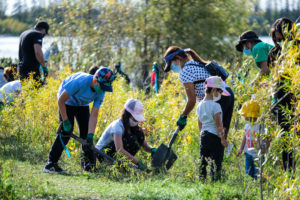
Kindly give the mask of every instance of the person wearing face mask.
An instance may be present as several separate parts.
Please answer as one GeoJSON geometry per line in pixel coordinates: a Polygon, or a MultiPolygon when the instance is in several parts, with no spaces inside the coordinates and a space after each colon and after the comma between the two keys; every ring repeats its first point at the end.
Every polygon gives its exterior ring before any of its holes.
{"type": "Polygon", "coordinates": [[[93,144],[93,137],[97,122],[98,113],[106,92],[112,92],[112,83],[116,77],[114,73],[109,68],[101,67],[96,72],[94,75],[81,72],[76,73],[66,78],[61,84],[57,95],[58,99],[59,115],[59,122],[63,124],[63,132],[64,138],[60,135],[57,136],[53,144],[49,153],[48,160],[44,169],[44,172],[49,172],[54,171],[60,173],[64,172],[62,168],[58,166],[58,161],[61,155],[65,145],[67,145],[70,138],[66,136],[73,132],[74,118],[76,118],[80,137],[87,140],[88,145],[82,146],[84,153],[84,155],[81,163],[84,170],[89,171],[94,170],[95,162],[95,154],[90,150],[89,146],[93,144]],[[89,104],[94,101],[91,113],[89,111],[89,104]]]}
{"type": "Polygon", "coordinates": [[[270,72],[267,62],[268,60],[268,54],[273,47],[274,46],[267,43],[262,42],[254,31],[246,31],[240,35],[238,44],[236,46],[236,50],[243,53],[248,56],[252,56],[254,59],[257,66],[260,70],[260,72],[259,76],[264,76],[269,74],[270,72]]]}
{"type": "MultiPolygon", "coordinates": [[[[171,70],[174,72],[179,73],[180,82],[184,85],[185,91],[187,95],[188,100],[186,105],[183,111],[177,120],[177,124],[181,131],[187,123],[187,117],[194,107],[196,103],[201,101],[205,95],[205,86],[204,81],[212,75],[205,69],[205,65],[209,63],[200,57],[194,50],[190,49],[182,49],[176,46],[171,46],[165,51],[164,58],[166,65],[164,69],[165,72],[169,72],[171,70]]],[[[234,94],[230,87],[225,83],[226,89],[232,95],[228,96],[221,95],[214,97],[216,102],[220,104],[222,111],[223,125],[225,129],[225,137],[227,138],[228,133],[232,116],[234,105],[234,94]]]]}
{"type": "Polygon", "coordinates": [[[35,26],[33,29],[30,29],[25,31],[20,35],[19,48],[19,57],[18,70],[20,75],[21,81],[30,77],[30,74],[34,74],[33,75],[34,80],[40,83],[41,83],[40,76],[41,78],[40,71],[40,64],[43,68],[44,73],[45,72],[49,72],[48,71],[42,50],[42,46],[43,38],[48,32],[49,28],[49,24],[45,21],[39,21],[35,26]]]}
{"type": "Polygon", "coordinates": [[[212,76],[207,78],[205,82],[206,86],[205,95],[204,99],[199,103],[197,107],[198,123],[199,131],[201,135],[200,144],[200,156],[201,160],[200,171],[201,178],[205,179],[207,174],[206,169],[208,163],[207,159],[211,159],[215,165],[211,166],[211,170],[212,180],[215,181],[220,179],[220,176],[223,158],[224,152],[224,147],[228,147],[228,143],[226,139],[222,121],[222,110],[220,105],[215,102],[220,99],[221,95],[230,96],[230,93],[225,89],[226,85],[219,76],[212,76]],[[212,167],[216,165],[216,169],[212,167]]]}
{"type": "MultiPolygon", "coordinates": [[[[145,139],[143,131],[139,126],[138,123],[146,120],[143,116],[143,105],[139,100],[135,99],[128,99],[125,104],[120,118],[112,122],[105,130],[95,146],[96,148],[105,152],[112,157],[116,157],[116,152],[120,153],[126,157],[132,162],[137,165],[139,169],[144,170],[148,168],[142,161],[135,157],[135,155],[141,147],[147,152],[151,153],[151,154],[155,153],[157,149],[149,146],[145,139]]],[[[98,159],[101,163],[104,159],[103,157],[98,155],[98,159]]]]}

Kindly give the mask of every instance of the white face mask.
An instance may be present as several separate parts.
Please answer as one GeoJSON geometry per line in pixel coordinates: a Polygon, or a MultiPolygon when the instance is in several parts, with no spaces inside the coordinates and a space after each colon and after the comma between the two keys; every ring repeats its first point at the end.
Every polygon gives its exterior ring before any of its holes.
{"type": "Polygon", "coordinates": [[[138,125],[138,122],[135,121],[130,118],[129,119],[129,123],[131,127],[134,127],[138,125]]]}
{"type": "Polygon", "coordinates": [[[213,94],[213,101],[215,102],[220,100],[221,98],[221,93],[218,92],[218,96],[216,98],[213,94]]]}

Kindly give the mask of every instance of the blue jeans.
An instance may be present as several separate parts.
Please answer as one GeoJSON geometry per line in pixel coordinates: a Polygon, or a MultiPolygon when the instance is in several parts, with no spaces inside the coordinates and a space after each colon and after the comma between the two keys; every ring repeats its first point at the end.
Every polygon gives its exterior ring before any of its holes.
{"type": "Polygon", "coordinates": [[[250,154],[246,153],[245,154],[245,170],[248,175],[256,179],[257,177],[257,170],[258,172],[257,168],[254,163],[254,159],[250,154]]]}

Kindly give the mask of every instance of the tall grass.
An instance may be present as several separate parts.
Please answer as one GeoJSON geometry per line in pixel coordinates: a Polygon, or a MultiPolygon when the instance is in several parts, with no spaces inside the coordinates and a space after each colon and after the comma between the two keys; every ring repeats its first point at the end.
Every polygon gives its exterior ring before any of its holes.
{"type": "MultiPolygon", "coordinates": [[[[234,144],[233,152],[230,157],[225,157],[223,166],[224,176],[223,180],[215,185],[208,180],[204,183],[199,183],[197,178],[199,165],[199,144],[200,134],[198,130],[195,110],[190,114],[186,128],[180,132],[177,142],[173,147],[179,158],[167,174],[150,175],[138,174],[127,177],[126,181],[117,178],[125,175],[112,171],[106,166],[97,165],[105,171],[100,176],[112,178],[117,182],[129,182],[137,184],[141,184],[146,181],[159,182],[163,180],[175,184],[191,185],[196,189],[195,194],[201,195],[203,199],[259,199],[259,186],[258,182],[245,175],[243,159],[237,159],[234,155],[242,140],[244,121],[237,113],[240,104],[254,96],[260,103],[263,113],[267,114],[270,107],[272,89],[272,84],[278,79],[279,73],[283,71],[291,75],[289,88],[297,98],[294,104],[296,109],[294,115],[299,117],[300,105],[300,74],[299,65],[295,64],[295,59],[299,54],[299,49],[290,48],[283,62],[273,69],[271,77],[261,80],[265,83],[265,87],[252,87],[250,83],[256,72],[251,71],[250,76],[242,77],[243,83],[234,78],[229,81],[235,92],[236,100],[236,105],[228,140],[234,144]]],[[[39,89],[32,89],[34,83],[30,81],[23,85],[23,91],[12,106],[6,106],[0,114],[0,154],[3,162],[2,166],[16,167],[11,162],[28,162],[32,165],[42,166],[46,161],[49,150],[56,135],[55,131],[58,126],[58,120],[57,91],[63,79],[72,73],[68,67],[48,80],[48,84],[39,89]]],[[[140,99],[144,106],[146,122],[142,124],[146,134],[146,140],[152,145],[157,147],[162,143],[167,143],[176,127],[176,121],[186,102],[184,90],[178,79],[177,75],[171,73],[168,78],[164,80],[160,92],[146,95],[143,91],[134,89],[127,85],[123,79],[119,78],[113,83],[114,92],[106,94],[105,99],[100,109],[95,136],[95,143],[106,127],[114,120],[120,117],[120,112],[127,99],[134,98],[140,99]]],[[[299,160],[296,164],[298,170],[293,174],[284,172],[281,163],[282,140],[280,136],[281,132],[272,115],[268,113],[263,119],[268,128],[268,134],[272,139],[271,145],[265,156],[266,161],[263,170],[263,194],[266,199],[299,199],[299,160]]],[[[71,158],[61,157],[62,167],[68,167],[67,170],[78,170],[80,165],[79,156],[79,144],[71,139],[67,146],[71,154],[71,158]]],[[[5,170],[1,167],[0,193],[7,194],[6,198],[10,198],[9,194],[15,196],[14,187],[19,187],[17,178],[15,184],[11,184],[9,177],[14,175],[14,171],[5,170]]],[[[290,146],[295,152],[295,157],[299,158],[299,139],[297,133],[300,129],[299,121],[291,118],[295,125],[291,131],[290,146]]],[[[150,155],[140,151],[137,156],[150,165],[150,155]]],[[[37,184],[33,186],[39,188],[39,192],[46,196],[48,193],[43,188],[42,184],[37,184]]],[[[245,62],[241,69],[247,70],[253,66],[245,62]]],[[[30,195],[35,195],[34,190],[30,195]]],[[[78,134],[76,128],[74,134],[78,134]]],[[[134,196],[138,199],[142,197],[134,196]]]]}

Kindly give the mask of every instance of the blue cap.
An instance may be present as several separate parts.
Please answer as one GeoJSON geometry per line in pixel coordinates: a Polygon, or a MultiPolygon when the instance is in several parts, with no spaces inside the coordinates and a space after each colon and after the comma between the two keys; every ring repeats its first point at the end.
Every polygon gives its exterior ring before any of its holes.
{"type": "Polygon", "coordinates": [[[170,71],[171,63],[171,62],[175,56],[181,53],[182,53],[186,52],[182,49],[178,49],[178,50],[168,55],[164,58],[166,64],[164,70],[166,72],[170,71]]]}

